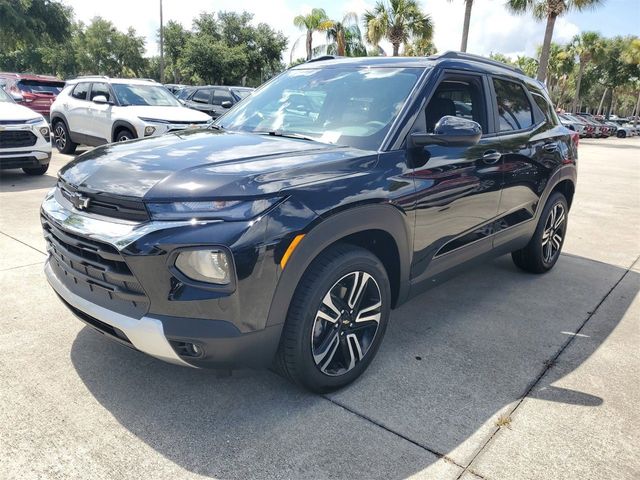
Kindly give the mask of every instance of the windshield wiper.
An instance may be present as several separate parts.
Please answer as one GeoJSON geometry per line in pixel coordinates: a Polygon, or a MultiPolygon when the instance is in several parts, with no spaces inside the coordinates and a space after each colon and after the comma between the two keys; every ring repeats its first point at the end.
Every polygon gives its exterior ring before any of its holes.
{"type": "Polygon", "coordinates": [[[285,132],[278,130],[271,131],[256,131],[252,133],[281,137],[298,139],[316,142],[320,141],[311,137],[296,133],[292,132],[285,132]]]}
{"type": "Polygon", "coordinates": [[[209,128],[217,130],[222,130],[223,128],[221,125],[213,123],[215,122],[213,121],[212,121],[208,124],[207,124],[206,128],[209,128]]]}

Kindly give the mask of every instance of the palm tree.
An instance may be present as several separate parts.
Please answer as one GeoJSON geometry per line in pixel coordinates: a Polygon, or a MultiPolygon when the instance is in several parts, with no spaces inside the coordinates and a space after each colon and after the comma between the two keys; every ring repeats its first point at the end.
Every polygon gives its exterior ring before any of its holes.
{"type": "Polygon", "coordinates": [[[571,52],[578,57],[579,62],[579,66],[576,78],[576,85],[575,94],[571,109],[572,112],[577,112],[579,101],[582,78],[586,67],[589,62],[601,55],[603,48],[601,36],[596,32],[584,32],[574,37],[571,43],[571,52]]]}
{"type": "MultiPolygon", "coordinates": [[[[465,4],[465,13],[463,27],[462,37],[460,51],[465,53],[467,50],[467,45],[469,30],[472,6],[473,6],[473,0],[464,0],[465,4]]],[[[451,2],[452,0],[448,0],[451,2]]]]}
{"type": "Polygon", "coordinates": [[[433,24],[431,18],[422,12],[416,0],[378,0],[373,10],[365,12],[364,21],[366,32],[366,36],[370,43],[377,46],[381,39],[386,38],[393,45],[393,56],[398,56],[400,44],[408,44],[411,38],[432,40],[433,32],[433,24]]]}
{"type": "Polygon", "coordinates": [[[604,0],[507,0],[507,7],[513,12],[519,14],[531,12],[536,19],[542,19],[546,18],[546,26],[544,39],[541,51],[537,76],[538,80],[542,81],[546,80],[549,58],[550,47],[555,23],[557,17],[571,10],[576,10],[580,11],[590,8],[594,8],[601,4],[604,0]]]}
{"type": "Polygon", "coordinates": [[[299,15],[294,18],[293,22],[295,26],[302,30],[306,30],[306,44],[307,60],[311,60],[313,51],[312,42],[313,32],[322,30],[321,25],[328,20],[325,10],[320,8],[315,8],[307,15],[299,15]]]}
{"type": "Polygon", "coordinates": [[[356,13],[352,12],[347,12],[340,21],[334,20],[327,20],[321,24],[320,29],[326,31],[327,39],[330,43],[327,47],[327,53],[334,53],[340,56],[355,56],[356,50],[359,51],[363,48],[361,32],[358,26],[358,18],[356,13]]]}

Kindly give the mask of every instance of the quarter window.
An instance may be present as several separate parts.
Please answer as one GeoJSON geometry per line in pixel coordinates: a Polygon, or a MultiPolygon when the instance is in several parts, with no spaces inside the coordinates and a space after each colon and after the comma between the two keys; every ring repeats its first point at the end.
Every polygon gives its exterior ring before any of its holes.
{"type": "Polygon", "coordinates": [[[543,96],[536,93],[530,93],[533,99],[537,106],[542,112],[547,121],[548,122],[555,125],[556,123],[554,119],[555,118],[553,108],[547,101],[543,96]]]}
{"type": "Polygon", "coordinates": [[[523,88],[520,84],[509,81],[497,79],[493,79],[494,87],[496,94],[499,122],[499,131],[512,131],[526,129],[533,125],[533,117],[531,105],[523,88]]]}
{"type": "Polygon", "coordinates": [[[72,97],[78,99],[82,100],[86,100],[87,95],[89,88],[89,84],[87,83],[78,83],[74,88],[71,94],[72,97]]]}

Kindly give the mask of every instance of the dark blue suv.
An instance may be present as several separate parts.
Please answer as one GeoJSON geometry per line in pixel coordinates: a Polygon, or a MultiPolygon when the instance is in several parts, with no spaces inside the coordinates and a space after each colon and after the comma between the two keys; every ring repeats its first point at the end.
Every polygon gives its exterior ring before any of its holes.
{"type": "Polygon", "coordinates": [[[80,319],[118,342],[170,362],[201,368],[275,367],[288,378],[314,391],[330,391],[357,379],[373,359],[385,333],[391,310],[474,261],[510,252],[516,265],[529,272],[542,273],[554,267],[562,247],[576,182],[577,135],[560,124],[543,86],[518,70],[483,58],[455,52],[426,58],[323,58],[289,69],[259,89],[208,128],[102,146],[79,157],[60,170],[58,185],[45,198],[40,214],[50,256],[44,270],[55,292],[80,319]]]}

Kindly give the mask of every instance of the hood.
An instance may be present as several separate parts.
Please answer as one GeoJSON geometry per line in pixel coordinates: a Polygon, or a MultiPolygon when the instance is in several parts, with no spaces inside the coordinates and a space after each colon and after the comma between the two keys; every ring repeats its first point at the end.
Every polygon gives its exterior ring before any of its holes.
{"type": "Polygon", "coordinates": [[[38,118],[44,119],[40,114],[24,106],[20,105],[10,102],[0,102],[0,121],[13,120],[23,121],[38,118]]]}
{"type": "Polygon", "coordinates": [[[107,145],[83,154],[60,170],[59,175],[65,181],[81,189],[150,200],[166,200],[222,198],[268,195],[299,184],[326,180],[340,175],[357,174],[372,164],[377,157],[376,153],[316,142],[257,134],[224,132],[213,130],[190,130],[157,137],[107,145]]]}
{"type": "Polygon", "coordinates": [[[133,116],[172,122],[197,122],[210,121],[212,117],[199,111],[180,106],[171,107],[157,106],[133,106],[121,107],[125,108],[128,114],[133,116]]]}

